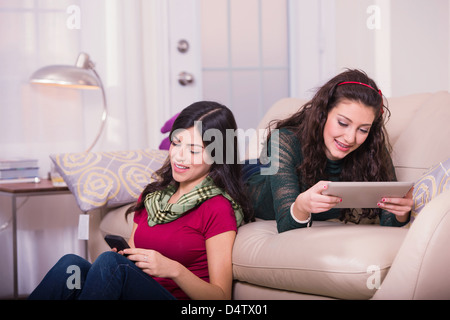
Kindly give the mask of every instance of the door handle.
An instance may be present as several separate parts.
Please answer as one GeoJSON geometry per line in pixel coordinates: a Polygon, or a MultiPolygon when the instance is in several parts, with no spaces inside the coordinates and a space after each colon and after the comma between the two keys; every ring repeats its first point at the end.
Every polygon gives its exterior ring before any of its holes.
{"type": "Polygon", "coordinates": [[[185,86],[193,83],[194,81],[194,77],[192,74],[182,71],[184,72],[179,73],[178,78],[178,82],[183,86],[185,86]]]}
{"type": "Polygon", "coordinates": [[[184,53],[188,52],[190,46],[188,41],[183,39],[178,42],[177,48],[180,53],[184,53]]]}

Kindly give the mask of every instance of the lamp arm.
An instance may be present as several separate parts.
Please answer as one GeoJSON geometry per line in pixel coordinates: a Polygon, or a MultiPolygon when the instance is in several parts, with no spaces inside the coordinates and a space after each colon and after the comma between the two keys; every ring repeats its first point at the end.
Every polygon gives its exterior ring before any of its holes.
{"type": "Polygon", "coordinates": [[[102,94],[103,102],[103,112],[102,114],[101,125],[97,135],[92,143],[89,147],[85,152],[85,153],[89,153],[97,142],[100,137],[103,130],[104,129],[108,113],[107,112],[107,105],[105,92],[103,84],[97,72],[96,72],[94,68],[91,68],[98,80],[99,81],[102,94]]]}

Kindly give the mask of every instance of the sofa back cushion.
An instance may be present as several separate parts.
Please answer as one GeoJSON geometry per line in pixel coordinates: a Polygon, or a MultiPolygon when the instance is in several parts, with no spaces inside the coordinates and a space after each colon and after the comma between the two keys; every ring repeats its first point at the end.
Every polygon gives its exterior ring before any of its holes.
{"type": "MultiPolygon", "coordinates": [[[[414,181],[422,175],[426,170],[450,157],[450,92],[442,91],[431,95],[417,108],[413,105],[406,104],[393,106],[392,111],[395,116],[394,121],[399,122],[398,117],[404,116],[406,124],[402,126],[402,130],[393,144],[394,151],[392,156],[395,167],[396,165],[397,179],[404,181],[414,181]]],[[[394,123],[390,126],[394,131],[394,123]]]]}
{"type": "Polygon", "coordinates": [[[414,94],[406,96],[396,97],[392,97],[387,99],[387,105],[391,113],[390,117],[386,123],[386,128],[388,132],[390,141],[393,146],[400,136],[408,126],[410,122],[419,108],[421,108],[425,101],[433,95],[430,93],[421,93],[419,94],[414,94]]]}

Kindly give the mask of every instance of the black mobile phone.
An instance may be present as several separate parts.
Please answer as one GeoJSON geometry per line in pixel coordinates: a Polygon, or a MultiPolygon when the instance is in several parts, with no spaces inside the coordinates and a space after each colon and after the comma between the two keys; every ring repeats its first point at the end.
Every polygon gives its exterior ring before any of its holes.
{"type": "Polygon", "coordinates": [[[105,240],[111,248],[116,248],[118,253],[120,251],[121,251],[127,248],[130,248],[127,242],[123,237],[116,235],[111,235],[109,234],[105,236],[105,240]]]}

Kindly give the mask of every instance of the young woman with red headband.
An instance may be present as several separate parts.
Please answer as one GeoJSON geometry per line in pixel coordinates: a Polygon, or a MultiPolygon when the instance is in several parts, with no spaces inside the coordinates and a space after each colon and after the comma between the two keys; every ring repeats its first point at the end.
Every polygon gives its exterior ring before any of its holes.
{"type": "MultiPolygon", "coordinates": [[[[279,232],[309,226],[313,220],[339,219],[348,222],[375,222],[379,219],[381,225],[392,226],[401,226],[407,224],[412,204],[412,190],[403,198],[389,198],[381,199],[378,209],[364,209],[360,212],[350,209],[340,209],[334,208],[341,198],[321,194],[327,186],[327,181],[395,181],[396,177],[390,154],[391,148],[384,125],[386,116],[390,116],[389,110],[384,106],[382,93],[373,80],[360,70],[348,70],[331,79],[319,89],[313,98],[288,119],[277,121],[272,129],[279,129],[279,168],[277,173],[272,175],[264,175],[258,170],[244,173],[256,216],[263,219],[276,219],[279,232]]],[[[271,155],[271,144],[267,142],[268,150],[262,154],[271,155]]]]}

